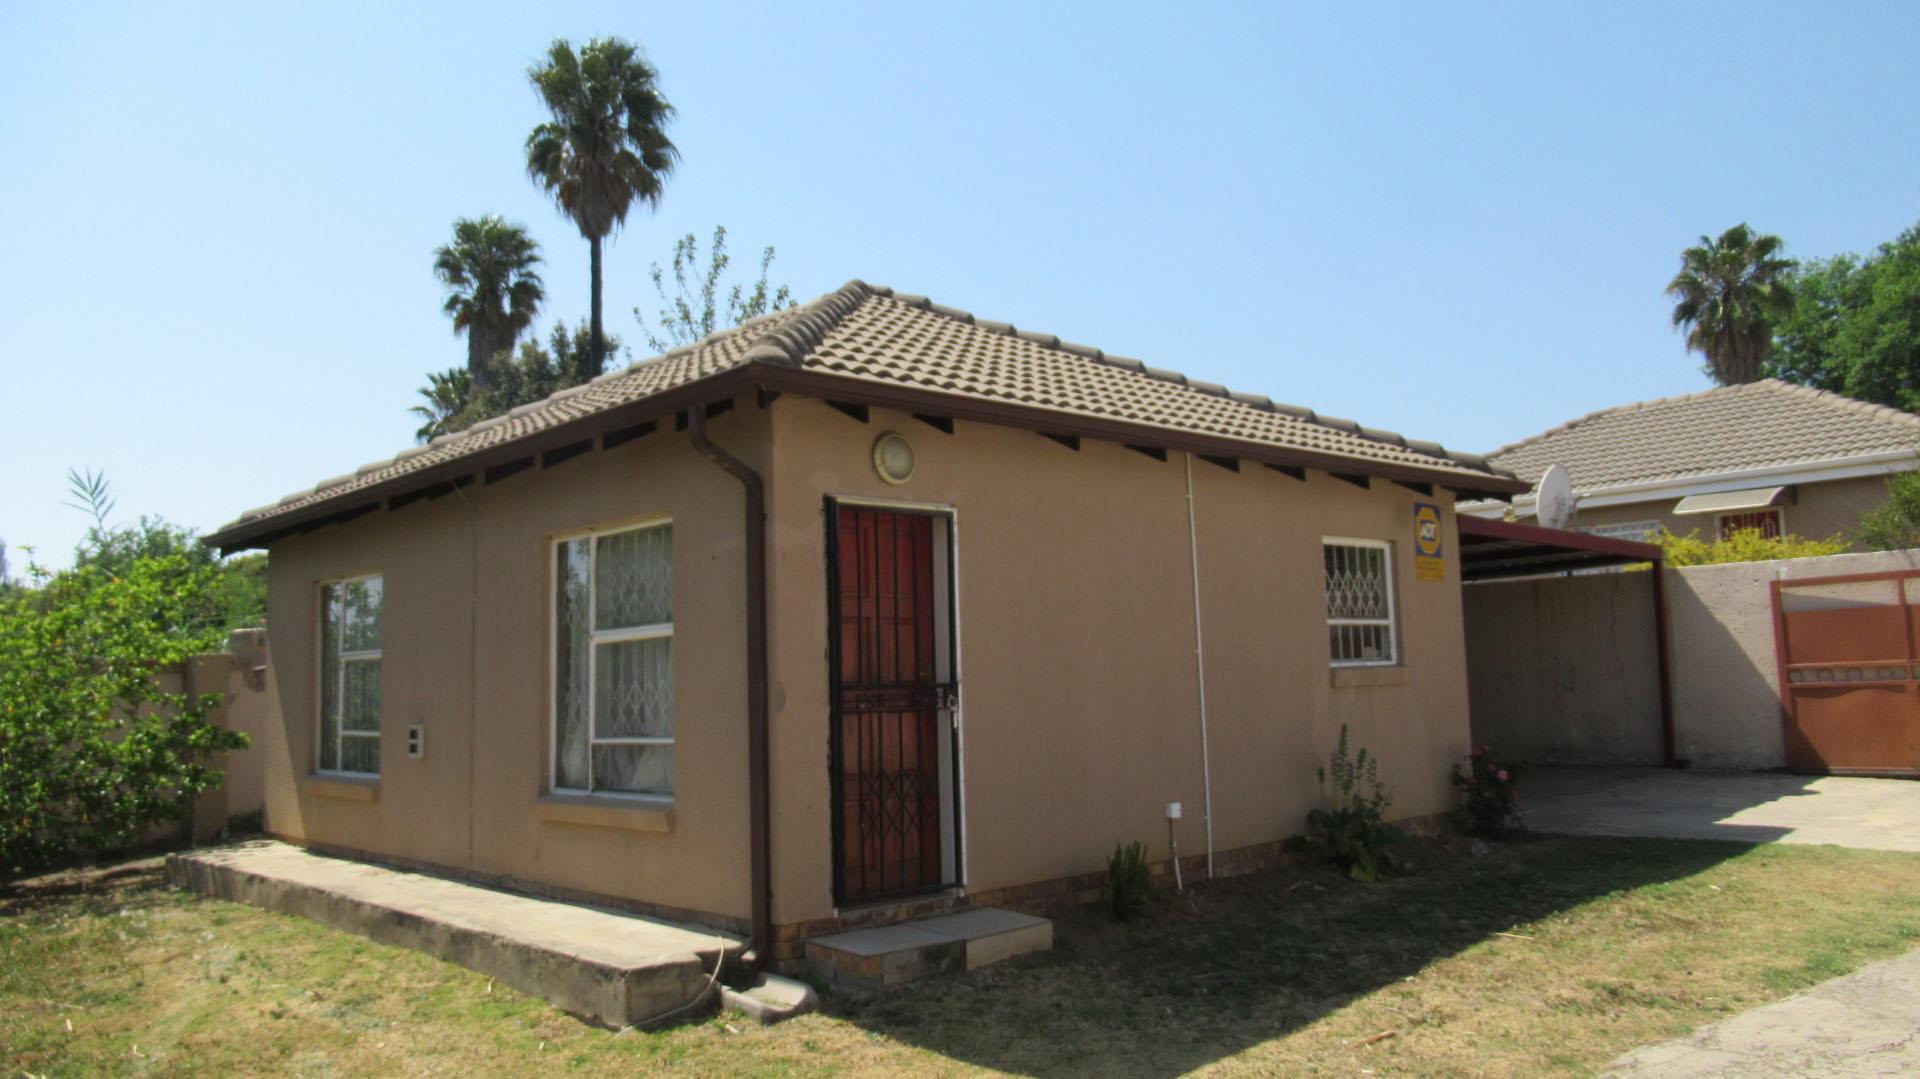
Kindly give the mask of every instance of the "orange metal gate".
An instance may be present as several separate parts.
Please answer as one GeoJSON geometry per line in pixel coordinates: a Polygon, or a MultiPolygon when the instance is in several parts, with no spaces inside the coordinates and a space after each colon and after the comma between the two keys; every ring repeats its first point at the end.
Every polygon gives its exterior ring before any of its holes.
{"type": "Polygon", "coordinates": [[[1780,691],[1785,717],[1785,747],[1788,767],[1805,771],[1920,774],[1920,639],[1915,609],[1920,603],[1920,570],[1773,581],[1771,587],[1780,691]]]}

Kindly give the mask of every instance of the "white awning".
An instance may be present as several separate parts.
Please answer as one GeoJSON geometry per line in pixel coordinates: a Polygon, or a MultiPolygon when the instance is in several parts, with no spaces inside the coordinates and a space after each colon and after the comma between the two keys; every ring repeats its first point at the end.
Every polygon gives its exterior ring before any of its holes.
{"type": "Polygon", "coordinates": [[[1677,515],[1739,512],[1760,509],[1778,505],[1786,500],[1791,487],[1785,486],[1769,487],[1690,496],[1680,499],[1672,512],[1677,515]]]}

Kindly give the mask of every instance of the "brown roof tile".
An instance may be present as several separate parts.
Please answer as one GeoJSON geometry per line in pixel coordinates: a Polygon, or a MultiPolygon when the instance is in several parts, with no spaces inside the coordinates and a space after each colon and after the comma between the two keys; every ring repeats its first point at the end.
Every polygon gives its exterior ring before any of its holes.
{"type": "Polygon", "coordinates": [[[856,281],[807,304],[770,314],[653,359],[645,360],[462,431],[435,439],[245,514],[208,539],[223,546],[256,539],[277,527],[276,520],[332,502],[350,506],[354,494],[535,436],[575,420],[636,402],[753,363],[772,364],[970,398],[1323,454],[1352,460],[1359,472],[1369,463],[1417,468],[1439,481],[1483,482],[1500,474],[1477,455],[1450,453],[1435,443],[1415,441],[1205,382],[1057,338],[975,318],[966,312],[856,281]]]}
{"type": "Polygon", "coordinates": [[[1634,483],[1704,476],[1747,469],[1824,461],[1865,453],[1920,448],[1920,416],[1772,379],[1654,400],[1598,411],[1486,455],[1489,461],[1532,483],[1553,463],[1564,466],[1577,492],[1634,483]]]}

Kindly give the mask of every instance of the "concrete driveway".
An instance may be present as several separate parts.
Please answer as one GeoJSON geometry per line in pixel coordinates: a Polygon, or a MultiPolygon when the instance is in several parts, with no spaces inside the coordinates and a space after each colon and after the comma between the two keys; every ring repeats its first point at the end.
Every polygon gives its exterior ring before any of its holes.
{"type": "Polygon", "coordinates": [[[1920,781],[1910,780],[1636,768],[1539,767],[1525,772],[1518,783],[1524,820],[1528,828],[1545,833],[1719,839],[1738,841],[1825,844],[1877,850],[1920,852],[1920,781]]]}

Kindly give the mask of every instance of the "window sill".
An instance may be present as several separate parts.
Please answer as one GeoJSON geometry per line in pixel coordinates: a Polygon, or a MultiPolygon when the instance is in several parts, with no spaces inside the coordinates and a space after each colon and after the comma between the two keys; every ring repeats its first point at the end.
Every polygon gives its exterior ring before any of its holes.
{"type": "Polygon", "coordinates": [[[660,833],[672,833],[674,823],[672,803],[577,795],[547,794],[537,798],[533,805],[533,815],[544,822],[660,833]]]}
{"type": "Polygon", "coordinates": [[[314,796],[339,800],[371,803],[379,800],[379,781],[377,777],[358,777],[341,775],[309,774],[303,778],[301,786],[303,791],[314,796]]]}
{"type": "Polygon", "coordinates": [[[1410,682],[1410,670],[1403,665],[1382,665],[1378,666],[1350,666],[1330,668],[1330,683],[1334,688],[1402,685],[1410,682]]]}

